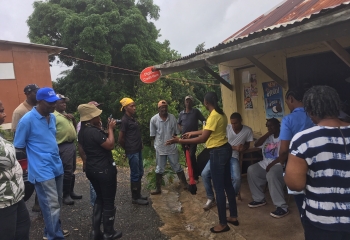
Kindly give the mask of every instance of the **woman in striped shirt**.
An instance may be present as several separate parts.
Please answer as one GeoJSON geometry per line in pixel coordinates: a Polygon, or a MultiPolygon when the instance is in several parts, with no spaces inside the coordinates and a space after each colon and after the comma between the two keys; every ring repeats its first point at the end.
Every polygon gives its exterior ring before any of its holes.
{"type": "Polygon", "coordinates": [[[305,199],[303,205],[303,210],[301,215],[306,240],[316,239],[319,240],[328,239],[337,240],[350,239],[350,127],[349,123],[344,122],[338,119],[340,108],[340,100],[338,94],[333,88],[326,86],[314,86],[305,93],[303,100],[305,110],[312,120],[317,125],[301,132],[294,136],[290,145],[290,152],[286,169],[285,182],[290,189],[298,191],[305,190],[305,199]]]}

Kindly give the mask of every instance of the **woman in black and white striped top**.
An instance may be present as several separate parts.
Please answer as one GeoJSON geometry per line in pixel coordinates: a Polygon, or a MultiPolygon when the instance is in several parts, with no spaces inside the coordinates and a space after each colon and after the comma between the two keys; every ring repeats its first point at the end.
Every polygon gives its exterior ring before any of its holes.
{"type": "Polygon", "coordinates": [[[340,100],[338,94],[333,88],[326,86],[315,86],[306,92],[303,99],[305,110],[312,120],[317,125],[309,129],[302,131],[294,136],[290,145],[290,152],[286,169],[285,182],[290,189],[298,191],[305,190],[305,198],[303,206],[302,219],[304,230],[306,240],[313,239],[321,240],[325,239],[340,240],[350,239],[350,124],[338,119],[340,108],[340,100]]]}

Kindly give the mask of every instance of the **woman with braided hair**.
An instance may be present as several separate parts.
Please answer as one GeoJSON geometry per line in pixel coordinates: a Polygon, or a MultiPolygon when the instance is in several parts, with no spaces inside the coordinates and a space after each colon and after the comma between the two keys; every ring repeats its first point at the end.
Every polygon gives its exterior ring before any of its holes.
{"type": "Polygon", "coordinates": [[[333,88],[326,86],[314,86],[305,93],[303,100],[305,110],[312,120],[317,125],[295,135],[291,141],[290,152],[286,169],[285,181],[288,187],[292,190],[298,191],[305,190],[305,198],[303,204],[301,217],[304,229],[305,240],[315,239],[322,240],[330,239],[335,240],[341,240],[350,239],[350,206],[349,202],[350,196],[350,124],[343,121],[338,118],[340,107],[340,100],[338,94],[333,88]]]}
{"type": "Polygon", "coordinates": [[[238,227],[239,223],[237,217],[237,210],[235,194],[231,179],[230,168],[230,161],[232,153],[232,149],[226,136],[227,118],[222,109],[218,105],[218,98],[215,92],[208,92],[204,98],[204,105],[210,113],[205,126],[203,130],[186,133],[182,136],[186,139],[182,139],[175,137],[167,141],[167,144],[179,143],[182,144],[196,144],[205,142],[207,147],[210,151],[210,163],[211,175],[215,191],[220,225],[219,224],[211,228],[210,231],[214,233],[219,233],[229,231],[230,227],[226,223],[230,223],[238,227]],[[225,191],[229,204],[230,217],[226,217],[226,202],[225,191]],[[194,138],[190,137],[198,136],[194,138]]]}

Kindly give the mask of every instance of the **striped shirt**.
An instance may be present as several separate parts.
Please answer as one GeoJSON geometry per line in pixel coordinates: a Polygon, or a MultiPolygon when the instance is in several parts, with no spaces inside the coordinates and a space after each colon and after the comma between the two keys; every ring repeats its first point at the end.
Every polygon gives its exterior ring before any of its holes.
{"type": "Polygon", "coordinates": [[[296,156],[305,160],[308,166],[305,194],[306,195],[303,206],[304,211],[303,216],[308,218],[313,225],[324,230],[350,232],[350,126],[344,127],[334,127],[316,126],[298,133],[293,138],[290,147],[291,154],[296,156]]]}

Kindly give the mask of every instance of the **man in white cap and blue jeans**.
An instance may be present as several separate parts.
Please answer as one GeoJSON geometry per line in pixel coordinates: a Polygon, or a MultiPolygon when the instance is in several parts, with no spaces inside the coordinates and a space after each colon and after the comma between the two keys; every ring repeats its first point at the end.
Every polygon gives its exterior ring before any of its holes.
{"type": "Polygon", "coordinates": [[[35,185],[35,187],[45,224],[44,239],[55,240],[60,239],[64,239],[64,236],[68,236],[68,232],[63,232],[61,228],[60,217],[60,213],[62,202],[63,180],[63,168],[59,153],[58,147],[56,141],[56,119],[53,113],[55,109],[56,103],[59,99],[52,88],[45,87],[38,90],[36,97],[38,104],[32,110],[22,117],[18,124],[14,141],[14,146],[18,149],[22,149],[26,151],[28,158],[28,180],[35,185]]]}

